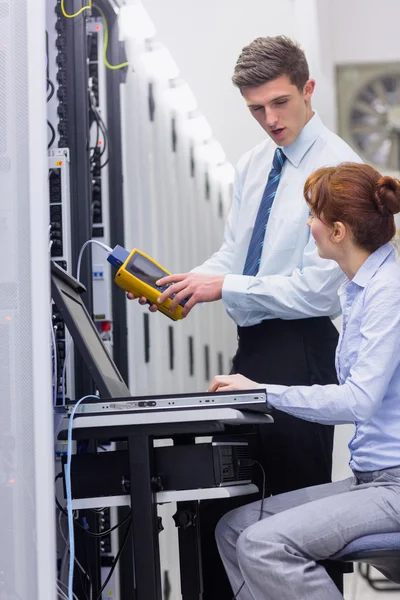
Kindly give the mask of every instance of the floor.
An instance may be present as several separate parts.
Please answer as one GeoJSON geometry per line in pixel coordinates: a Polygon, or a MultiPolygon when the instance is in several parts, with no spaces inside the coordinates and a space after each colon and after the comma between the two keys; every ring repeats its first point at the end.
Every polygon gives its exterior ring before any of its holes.
{"type": "MultiPolygon", "coordinates": [[[[400,600],[400,585],[398,592],[379,592],[372,589],[357,571],[353,574],[345,575],[345,600],[400,600]]],[[[373,570],[372,577],[382,577],[377,571],[373,570]]]]}

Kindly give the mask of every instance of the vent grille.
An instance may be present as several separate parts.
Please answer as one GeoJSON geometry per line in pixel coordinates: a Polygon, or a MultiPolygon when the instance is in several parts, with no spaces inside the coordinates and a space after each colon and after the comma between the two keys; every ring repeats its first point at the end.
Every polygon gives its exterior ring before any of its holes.
{"type": "Polygon", "coordinates": [[[234,444],[229,447],[229,452],[226,447],[221,455],[222,469],[222,483],[228,483],[244,481],[248,481],[252,479],[252,468],[248,465],[241,465],[240,461],[250,458],[248,445],[239,445],[235,446],[234,444]]]}

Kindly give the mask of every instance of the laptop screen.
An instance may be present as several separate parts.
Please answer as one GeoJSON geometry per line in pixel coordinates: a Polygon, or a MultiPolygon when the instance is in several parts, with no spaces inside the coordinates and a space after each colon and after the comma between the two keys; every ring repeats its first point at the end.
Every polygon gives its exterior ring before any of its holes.
{"type": "Polygon", "coordinates": [[[90,316],[84,304],[80,295],[85,288],[53,263],[51,275],[52,298],[61,314],[70,333],[85,363],[89,370],[102,398],[127,398],[132,396],[116,366],[106,349],[90,316]]]}

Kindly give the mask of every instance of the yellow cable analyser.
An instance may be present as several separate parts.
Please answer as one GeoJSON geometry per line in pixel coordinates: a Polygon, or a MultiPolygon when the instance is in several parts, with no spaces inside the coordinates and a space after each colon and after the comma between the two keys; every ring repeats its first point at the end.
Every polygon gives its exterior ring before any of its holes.
{"type": "Polygon", "coordinates": [[[133,249],[130,253],[122,247],[117,245],[109,255],[107,259],[112,265],[118,268],[114,280],[116,284],[127,292],[131,292],[136,296],[140,297],[144,296],[147,300],[149,305],[156,304],[161,312],[173,320],[177,320],[182,319],[182,312],[186,301],[184,300],[180,303],[173,313],[169,312],[172,299],[168,298],[164,303],[158,305],[157,301],[160,296],[171,284],[163,286],[157,286],[156,281],[171,274],[170,272],[165,269],[149,256],[137,249],[133,249]]]}

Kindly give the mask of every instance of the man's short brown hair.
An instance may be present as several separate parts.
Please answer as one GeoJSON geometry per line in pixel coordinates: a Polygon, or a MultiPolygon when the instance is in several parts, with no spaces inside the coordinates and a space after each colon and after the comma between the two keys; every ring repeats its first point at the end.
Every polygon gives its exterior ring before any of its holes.
{"type": "Polygon", "coordinates": [[[278,36],[274,37],[260,37],[244,47],[237,61],[232,79],[234,85],[240,89],[248,87],[257,87],[277,78],[286,75],[295,86],[301,91],[309,78],[309,67],[304,52],[297,43],[285,36],[278,36]]]}

